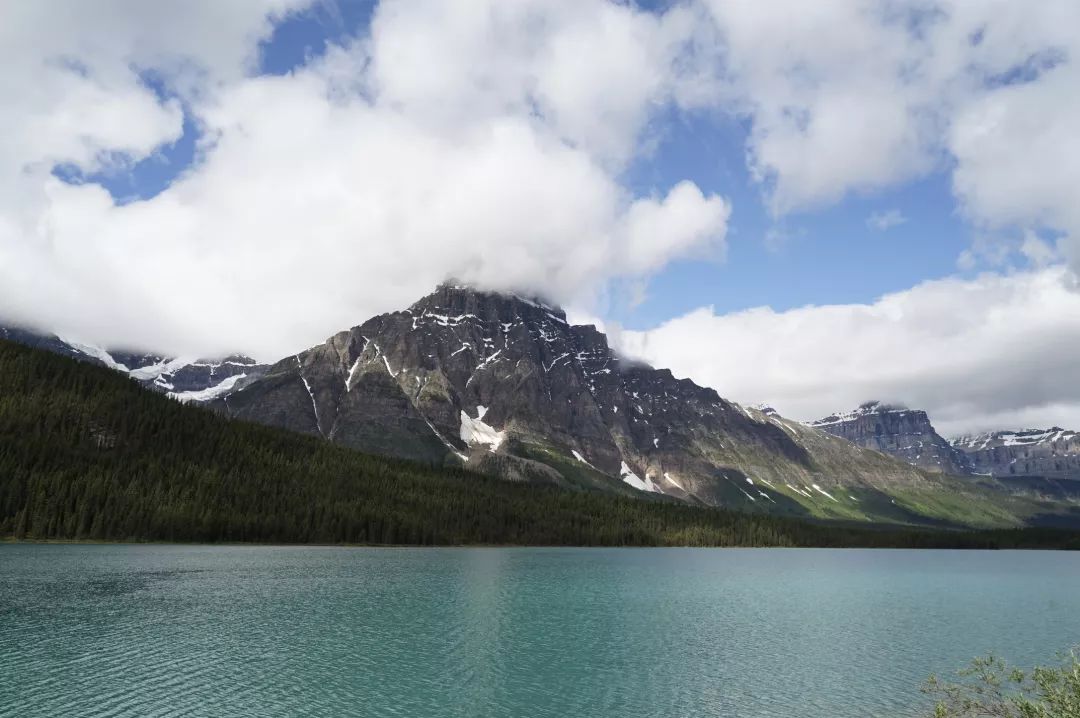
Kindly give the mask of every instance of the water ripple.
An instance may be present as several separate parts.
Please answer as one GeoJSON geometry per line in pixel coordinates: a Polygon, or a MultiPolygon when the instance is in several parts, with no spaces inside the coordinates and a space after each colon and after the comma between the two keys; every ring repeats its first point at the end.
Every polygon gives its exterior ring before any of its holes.
{"type": "Polygon", "coordinates": [[[1019,663],[1043,661],[1080,640],[1080,555],[1067,553],[729,550],[445,549],[431,550],[237,547],[0,545],[0,716],[39,717],[326,716],[495,716],[632,718],[682,716],[848,718],[912,716],[919,711],[918,686],[929,672],[947,672],[988,649],[1003,652],[1019,663]]]}

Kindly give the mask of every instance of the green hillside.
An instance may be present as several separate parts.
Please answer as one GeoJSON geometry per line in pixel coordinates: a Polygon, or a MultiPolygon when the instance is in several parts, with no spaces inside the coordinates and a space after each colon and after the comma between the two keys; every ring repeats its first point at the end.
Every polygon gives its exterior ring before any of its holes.
{"type": "Polygon", "coordinates": [[[429,466],[367,455],[285,431],[230,420],[148,391],[115,372],[0,340],[0,536],[14,539],[446,544],[885,546],[946,546],[969,547],[1080,546],[1078,535],[1046,529],[964,533],[854,528],[612,496],[608,494],[519,485],[452,468],[429,466]]]}

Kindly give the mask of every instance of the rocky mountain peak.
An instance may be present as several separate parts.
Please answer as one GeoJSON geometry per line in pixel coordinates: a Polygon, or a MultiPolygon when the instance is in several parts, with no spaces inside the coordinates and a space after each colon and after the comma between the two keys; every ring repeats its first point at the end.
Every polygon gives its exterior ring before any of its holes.
{"type": "MultiPolygon", "coordinates": [[[[821,427],[853,421],[862,417],[882,415],[892,413],[901,414],[913,411],[902,405],[883,402],[879,400],[872,400],[861,403],[855,410],[835,412],[826,417],[813,421],[810,425],[821,427]]],[[[916,415],[920,414],[925,417],[925,412],[914,411],[916,415]]]]}
{"type": "Polygon", "coordinates": [[[966,455],[953,447],[936,432],[925,411],[879,401],[867,401],[852,411],[835,413],[811,423],[815,427],[863,447],[889,454],[926,470],[958,475],[972,474],[972,466],[966,455]]]}
{"type": "Polygon", "coordinates": [[[425,315],[452,317],[470,317],[485,321],[511,322],[517,320],[536,321],[553,320],[567,325],[565,312],[560,308],[536,297],[530,297],[516,293],[487,291],[468,285],[447,282],[441,285],[433,292],[414,303],[407,311],[414,315],[425,315]]]}
{"type": "Polygon", "coordinates": [[[854,456],[844,443],[776,414],[747,409],[721,398],[715,390],[673,376],[671,371],[620,360],[595,326],[570,326],[562,310],[540,299],[446,283],[402,311],[380,315],[278,363],[255,381],[245,381],[212,405],[230,415],[310,433],[363,450],[434,462],[448,461],[507,478],[632,493],[660,493],[709,504],[769,505],[795,501],[839,501],[813,488],[889,475],[901,482],[919,482],[922,475],[868,453],[854,456]]]}

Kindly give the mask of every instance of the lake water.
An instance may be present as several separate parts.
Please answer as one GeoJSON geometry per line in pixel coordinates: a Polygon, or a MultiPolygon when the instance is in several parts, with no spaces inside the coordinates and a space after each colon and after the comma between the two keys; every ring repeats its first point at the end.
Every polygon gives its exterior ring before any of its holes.
{"type": "Polygon", "coordinates": [[[417,549],[55,545],[0,545],[0,716],[451,716],[664,717],[689,716],[834,718],[919,715],[919,686],[929,672],[949,672],[990,649],[1023,664],[1053,660],[1056,653],[1080,642],[1080,553],[739,549],[417,549]]]}

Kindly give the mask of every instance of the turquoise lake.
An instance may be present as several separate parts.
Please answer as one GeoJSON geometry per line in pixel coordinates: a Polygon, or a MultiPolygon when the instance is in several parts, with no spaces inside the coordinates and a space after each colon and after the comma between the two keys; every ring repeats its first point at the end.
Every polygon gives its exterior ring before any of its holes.
{"type": "Polygon", "coordinates": [[[949,673],[978,654],[993,650],[1020,664],[1046,662],[1080,641],[1080,553],[1048,552],[759,549],[444,549],[0,544],[0,716],[467,716],[650,717],[689,716],[834,718],[921,715],[920,685],[930,672],[949,673]]]}

